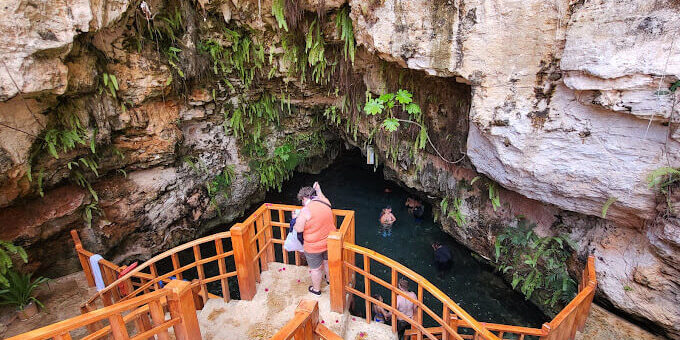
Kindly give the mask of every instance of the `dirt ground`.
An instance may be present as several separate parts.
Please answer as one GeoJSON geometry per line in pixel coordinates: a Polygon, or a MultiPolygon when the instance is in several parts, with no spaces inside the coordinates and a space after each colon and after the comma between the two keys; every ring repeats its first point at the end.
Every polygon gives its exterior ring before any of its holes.
{"type": "MultiPolygon", "coordinates": [[[[45,309],[30,319],[25,321],[21,321],[16,317],[16,313],[14,309],[9,307],[4,307],[0,308],[0,338],[6,338],[49,325],[56,322],[80,315],[80,306],[90,297],[96,293],[96,288],[87,286],[87,282],[82,271],[55,279],[40,287],[37,291],[36,297],[45,305],[45,309]]],[[[77,331],[71,334],[78,338],[77,331]]]]}

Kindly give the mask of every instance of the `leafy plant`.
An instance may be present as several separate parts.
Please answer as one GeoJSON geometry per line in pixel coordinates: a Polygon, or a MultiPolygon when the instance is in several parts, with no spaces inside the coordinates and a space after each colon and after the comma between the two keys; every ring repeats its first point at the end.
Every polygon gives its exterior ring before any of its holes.
{"type": "Polygon", "coordinates": [[[307,58],[307,62],[312,72],[312,79],[315,83],[323,85],[328,83],[332,71],[327,71],[329,64],[325,56],[325,42],[321,27],[321,26],[315,19],[311,24],[307,33],[305,41],[305,51],[307,58]]]}
{"type": "Polygon", "coordinates": [[[103,84],[105,88],[108,88],[110,93],[113,98],[117,98],[117,92],[119,88],[118,82],[116,77],[114,74],[104,73],[102,75],[103,84]]]}
{"type": "Polygon", "coordinates": [[[244,87],[248,90],[254,79],[257,71],[261,70],[264,64],[264,47],[260,44],[254,43],[248,31],[238,30],[233,30],[226,28],[224,30],[226,42],[229,44],[225,45],[218,41],[213,39],[206,40],[199,43],[199,50],[209,55],[213,62],[213,70],[214,74],[223,76],[225,83],[231,87],[231,83],[225,78],[233,72],[236,72],[244,87]]]}
{"type": "Polygon", "coordinates": [[[6,241],[0,240],[0,287],[7,286],[9,282],[6,276],[9,269],[13,267],[13,264],[11,256],[15,255],[19,256],[22,261],[26,263],[28,258],[26,252],[21,246],[17,246],[10,242],[6,241]]]}
{"type": "Polygon", "coordinates": [[[576,291],[576,282],[570,278],[567,269],[566,262],[571,255],[570,249],[575,249],[576,245],[566,235],[547,237],[540,237],[533,232],[532,226],[528,226],[521,222],[516,228],[508,227],[496,238],[494,251],[498,270],[503,273],[512,272],[512,287],[521,291],[527,300],[537,293],[538,300],[552,307],[558,302],[566,303],[572,299],[576,291]]]}
{"type": "Polygon", "coordinates": [[[455,196],[453,200],[450,204],[447,196],[440,202],[440,206],[442,213],[442,215],[453,219],[459,227],[463,227],[467,223],[466,216],[462,211],[463,200],[455,196]]]}
{"type": "Polygon", "coordinates": [[[31,273],[25,274],[20,273],[10,269],[7,273],[8,284],[7,288],[0,290],[0,305],[11,305],[16,306],[19,310],[23,310],[28,305],[32,302],[44,309],[44,305],[37,299],[33,295],[34,290],[43,284],[49,281],[49,279],[43,277],[31,278],[32,274],[31,273]]]}
{"type": "Polygon", "coordinates": [[[606,218],[607,212],[609,208],[617,199],[616,197],[610,197],[605,203],[602,208],[601,218],[606,218]]]}
{"type": "Polygon", "coordinates": [[[496,188],[494,183],[489,183],[488,186],[488,193],[490,201],[491,201],[493,210],[496,211],[500,206],[500,199],[498,191],[496,188]]]}
{"type": "Polygon", "coordinates": [[[349,6],[343,6],[338,13],[336,17],[336,27],[340,34],[340,39],[344,42],[343,55],[346,61],[349,57],[353,65],[355,57],[356,45],[353,29],[352,21],[349,15],[349,6]]]}
{"type": "Polygon", "coordinates": [[[288,26],[285,19],[285,13],[284,15],[285,7],[285,0],[273,0],[272,5],[272,14],[275,18],[277,22],[279,29],[283,28],[287,33],[288,30],[288,26]]]}
{"type": "Polygon", "coordinates": [[[673,188],[677,187],[680,182],[680,170],[672,167],[662,167],[655,170],[647,176],[647,180],[649,188],[657,188],[664,196],[666,200],[668,208],[667,212],[673,212],[673,208],[672,204],[671,195],[673,188]]]}
{"type": "Polygon", "coordinates": [[[210,199],[210,204],[219,210],[216,199],[217,196],[220,192],[226,200],[229,196],[230,188],[234,178],[235,178],[235,170],[233,165],[229,165],[223,169],[220,173],[211,180],[207,181],[205,185],[208,195],[210,199]]]}

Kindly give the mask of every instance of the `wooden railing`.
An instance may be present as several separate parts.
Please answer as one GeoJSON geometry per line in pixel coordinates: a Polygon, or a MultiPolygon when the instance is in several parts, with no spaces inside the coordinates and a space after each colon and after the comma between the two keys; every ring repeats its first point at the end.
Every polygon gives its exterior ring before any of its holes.
{"type": "MultiPolygon", "coordinates": [[[[241,299],[248,300],[253,298],[260,275],[272,261],[302,265],[301,253],[288,253],[282,247],[288,232],[291,213],[301,207],[268,203],[261,206],[243,222],[235,224],[229,231],[207,236],[179,246],[154,257],[117,279],[126,268],[104,260],[98,261],[106,287],[88,300],[82,308],[84,315],[108,315],[89,323],[78,322],[90,331],[89,339],[95,339],[112,334],[115,339],[125,339],[120,328],[125,328],[118,317],[106,327],[100,321],[121,310],[121,305],[132,310],[137,302],[165,294],[163,288],[181,284],[194,293],[193,310],[200,309],[207,298],[221,298],[227,301],[232,298],[229,280],[233,280],[241,299]],[[222,291],[216,295],[210,294],[208,284],[218,283],[222,291]],[[99,303],[109,307],[93,311],[99,303]]],[[[596,285],[594,258],[589,258],[579,289],[579,293],[570,304],[551,321],[539,329],[478,322],[447,296],[420,275],[393,260],[371,250],[355,245],[355,217],[353,211],[333,209],[335,216],[340,219],[338,230],[328,236],[331,310],[344,313],[350,300],[354,295],[366,301],[366,319],[370,322],[372,305],[377,305],[394,313],[392,328],[396,331],[396,318],[404,320],[412,326],[406,333],[408,337],[418,339],[504,339],[507,335],[513,338],[538,337],[547,340],[572,339],[576,331],[583,327],[592,301],[596,285]],[[417,313],[411,318],[396,309],[397,295],[417,305],[417,313]],[[398,277],[404,277],[416,284],[417,298],[413,298],[397,288],[398,277]],[[378,301],[371,296],[371,285],[381,285],[391,293],[390,303],[378,301]],[[376,264],[389,269],[389,278],[381,278],[371,272],[371,267],[376,264]],[[424,299],[426,293],[441,307],[436,313],[424,299]],[[439,325],[425,328],[423,314],[439,325]],[[363,276],[363,289],[357,285],[356,276],[363,276]]],[[[123,317],[123,322],[134,322],[139,339],[150,336],[159,325],[158,307],[138,307],[123,317]],[[150,325],[147,314],[154,318],[154,328],[150,325]]],[[[77,253],[89,284],[94,285],[89,259],[93,254],[84,249],[77,234],[72,232],[77,253]]],[[[304,322],[312,322],[313,307],[303,320],[296,315],[292,337],[297,332],[308,332],[304,322]]],[[[317,325],[313,336],[333,338],[333,333],[317,325]]],[[[69,338],[63,333],[52,333],[56,339],[69,338]]],[[[284,332],[281,339],[292,336],[284,332]]]]}
{"type": "MultiPolygon", "coordinates": [[[[597,283],[594,262],[594,257],[590,256],[582,273],[582,277],[579,286],[579,292],[572,300],[551,322],[543,324],[541,329],[480,322],[480,324],[490,331],[498,335],[498,338],[503,339],[507,338],[512,339],[526,340],[530,339],[551,340],[569,340],[574,339],[577,331],[582,330],[590,310],[597,283]]],[[[464,321],[452,316],[450,323],[451,327],[462,332],[461,337],[464,339],[476,339],[476,333],[470,334],[465,334],[465,329],[473,328],[464,321]]],[[[438,337],[443,338],[444,331],[443,327],[428,328],[429,332],[438,337]]],[[[417,334],[415,330],[410,330],[405,333],[409,339],[417,338],[417,334]]]]}
{"type": "Polygon", "coordinates": [[[396,318],[408,322],[415,331],[419,340],[424,336],[433,340],[438,339],[437,335],[423,325],[423,312],[433,319],[442,329],[443,339],[463,339],[451,325],[449,321],[453,315],[467,323],[482,339],[495,340],[499,339],[461,308],[446,295],[424,278],[410,269],[393,260],[371,250],[348,242],[344,242],[343,235],[337,232],[330,235],[328,243],[329,251],[329,262],[331,281],[331,309],[336,312],[342,312],[347,301],[346,294],[351,294],[366,301],[366,320],[370,323],[371,317],[372,304],[377,305],[391,312],[393,316],[392,328],[395,333],[397,329],[396,318]],[[377,300],[371,296],[371,284],[376,284],[382,286],[391,292],[391,300],[390,304],[377,300]],[[397,295],[415,304],[417,312],[411,318],[397,309],[397,295]],[[416,283],[417,298],[415,299],[398,288],[398,281],[400,277],[404,277],[416,283]],[[389,282],[371,273],[371,266],[375,262],[390,269],[390,277],[389,282]],[[443,306],[441,312],[434,312],[423,301],[425,291],[433,297],[443,306]],[[352,275],[361,275],[364,280],[363,291],[358,289],[351,279],[352,275]],[[357,256],[362,258],[362,265],[358,266],[353,263],[357,256]]]}
{"type": "Polygon", "coordinates": [[[91,329],[96,326],[97,330],[81,339],[91,340],[111,337],[115,340],[125,340],[129,339],[138,340],[153,338],[157,335],[157,339],[168,340],[172,337],[168,330],[173,327],[174,338],[178,340],[200,340],[201,336],[191,288],[188,282],[175,280],[162,289],[122,302],[38,329],[7,339],[8,340],[41,340],[45,339],[70,340],[72,332],[82,328],[91,329]],[[147,325],[147,330],[138,331],[132,338],[128,332],[128,323],[142,319],[147,325]],[[103,326],[104,321],[108,321],[108,325],[103,326]],[[166,315],[166,309],[169,314],[169,319],[166,315]]]}
{"type": "Polygon", "coordinates": [[[340,340],[343,339],[319,322],[319,313],[318,302],[313,300],[302,300],[298,305],[296,309],[294,318],[292,319],[271,338],[272,340],[305,339],[313,340],[312,339],[340,340]]]}

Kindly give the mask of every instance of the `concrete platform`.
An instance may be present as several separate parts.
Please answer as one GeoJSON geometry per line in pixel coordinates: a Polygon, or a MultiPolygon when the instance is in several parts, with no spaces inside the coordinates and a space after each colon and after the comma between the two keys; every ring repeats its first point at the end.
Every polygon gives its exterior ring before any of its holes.
{"type": "Polygon", "coordinates": [[[204,340],[239,339],[268,339],[293,318],[296,307],[301,299],[310,299],[319,301],[320,320],[323,324],[344,339],[389,340],[397,339],[389,326],[373,322],[369,324],[359,318],[353,318],[349,313],[339,314],[330,311],[329,289],[325,282],[322,286],[322,295],[318,296],[308,292],[308,287],[311,283],[307,267],[270,263],[268,271],[262,273],[260,282],[257,286],[257,292],[252,301],[234,300],[227,303],[220,299],[210,299],[198,314],[201,331],[204,340]]]}

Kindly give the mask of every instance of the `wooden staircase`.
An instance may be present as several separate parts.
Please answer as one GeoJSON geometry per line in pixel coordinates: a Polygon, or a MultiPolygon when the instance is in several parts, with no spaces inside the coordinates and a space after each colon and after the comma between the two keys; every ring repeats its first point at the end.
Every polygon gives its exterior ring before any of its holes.
{"type": "MultiPolygon", "coordinates": [[[[126,268],[101,259],[99,264],[106,287],[90,298],[82,307],[83,315],[13,337],[8,340],[71,339],[71,331],[86,327],[89,334],[85,339],[112,338],[116,340],[139,339],[169,339],[171,335],[179,340],[222,339],[221,331],[228,332],[229,322],[216,320],[229,309],[234,325],[245,322],[249,314],[262,320],[248,324],[259,326],[245,330],[247,338],[256,338],[257,328],[263,336],[278,339],[335,339],[339,338],[360,339],[357,329],[370,326],[370,330],[386,329],[386,339],[393,338],[396,331],[396,322],[389,325],[371,323],[371,309],[373,304],[381,306],[412,325],[406,334],[412,339],[507,339],[572,340],[587,318],[597,284],[593,257],[589,258],[579,286],[579,293],[553,320],[539,329],[479,322],[423,277],[392,259],[355,244],[354,211],[333,209],[340,228],[328,237],[330,285],[325,287],[323,297],[315,299],[307,292],[308,278],[299,253],[288,253],[282,249],[292,212],[301,207],[265,203],[242,223],[237,223],[227,232],[218,233],[186,243],[156,256],[123,275],[126,268]],[[354,296],[366,300],[366,322],[347,314],[349,302],[354,296]],[[417,306],[417,312],[411,319],[396,309],[397,296],[402,296],[417,306]],[[416,284],[417,299],[413,299],[396,287],[401,276],[416,284]],[[381,286],[392,292],[383,303],[371,296],[371,286],[381,286]],[[293,273],[296,281],[287,285],[272,283],[287,270],[293,273]],[[370,269],[377,266],[390,268],[390,277],[381,277],[370,269]],[[436,322],[436,327],[423,326],[424,314],[436,322]],[[267,313],[256,307],[258,301],[267,305],[267,313]],[[424,294],[434,297],[435,303],[424,301],[424,294]],[[363,288],[358,288],[357,280],[363,280],[363,288]],[[221,293],[214,296],[215,288],[221,288],[221,293]],[[277,309],[276,313],[269,313],[270,308],[277,309]]],[[[94,255],[83,248],[77,234],[73,232],[76,251],[89,284],[95,284],[88,259],[94,255]]]]}

